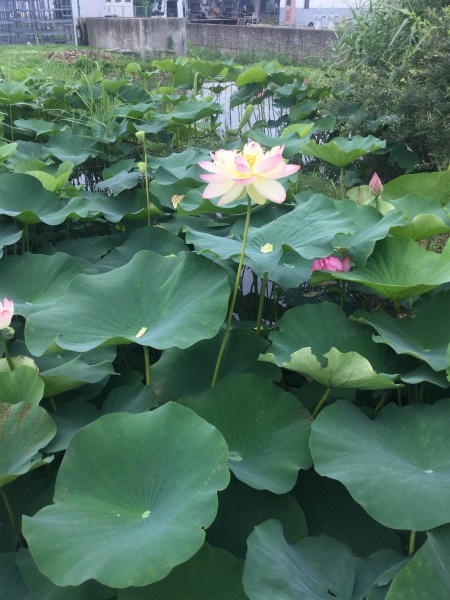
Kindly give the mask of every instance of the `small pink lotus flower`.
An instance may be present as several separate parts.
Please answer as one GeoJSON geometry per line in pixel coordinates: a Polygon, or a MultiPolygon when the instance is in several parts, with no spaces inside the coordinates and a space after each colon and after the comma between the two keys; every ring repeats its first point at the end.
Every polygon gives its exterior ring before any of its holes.
{"type": "Polygon", "coordinates": [[[370,181],[369,186],[371,193],[375,196],[379,196],[383,191],[383,185],[377,173],[374,173],[370,181]]]}
{"type": "Polygon", "coordinates": [[[313,265],[311,268],[312,271],[318,270],[336,272],[343,272],[351,270],[352,264],[349,256],[347,255],[343,260],[337,257],[331,256],[317,260],[313,260],[313,265]]]}
{"type": "Polygon", "coordinates": [[[9,327],[12,318],[14,313],[14,305],[13,301],[6,298],[4,298],[3,305],[0,301],[0,329],[4,329],[9,327]]]}
{"type": "Polygon", "coordinates": [[[221,196],[218,206],[222,206],[244,197],[246,192],[254,202],[261,205],[268,200],[277,203],[283,203],[286,197],[286,193],[283,187],[277,180],[291,175],[299,170],[299,165],[287,165],[282,156],[284,146],[275,147],[266,153],[258,143],[253,141],[244,145],[243,153],[222,149],[210,154],[214,162],[201,161],[198,165],[212,174],[201,174],[200,178],[210,183],[203,192],[203,198],[211,199],[221,196]]]}

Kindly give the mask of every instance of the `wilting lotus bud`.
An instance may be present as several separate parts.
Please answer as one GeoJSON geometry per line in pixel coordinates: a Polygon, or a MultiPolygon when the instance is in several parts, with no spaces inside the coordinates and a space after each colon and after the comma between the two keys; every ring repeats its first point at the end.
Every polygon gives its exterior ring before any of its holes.
{"type": "Polygon", "coordinates": [[[138,141],[143,142],[145,141],[145,132],[143,131],[137,131],[135,135],[138,141]]]}
{"type": "Polygon", "coordinates": [[[377,173],[374,173],[371,180],[370,181],[369,186],[370,190],[373,195],[378,196],[383,192],[383,185],[377,173]]]}
{"type": "Polygon", "coordinates": [[[0,329],[4,329],[8,328],[11,322],[14,312],[14,305],[13,301],[6,298],[5,297],[3,303],[0,302],[0,329]]]}

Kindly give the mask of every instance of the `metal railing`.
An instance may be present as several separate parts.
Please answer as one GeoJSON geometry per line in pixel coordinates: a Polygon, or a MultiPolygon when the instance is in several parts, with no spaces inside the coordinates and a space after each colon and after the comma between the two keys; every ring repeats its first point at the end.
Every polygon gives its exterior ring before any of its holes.
{"type": "Polygon", "coordinates": [[[20,44],[75,43],[74,27],[71,0],[0,0],[0,45],[11,44],[20,44]]]}

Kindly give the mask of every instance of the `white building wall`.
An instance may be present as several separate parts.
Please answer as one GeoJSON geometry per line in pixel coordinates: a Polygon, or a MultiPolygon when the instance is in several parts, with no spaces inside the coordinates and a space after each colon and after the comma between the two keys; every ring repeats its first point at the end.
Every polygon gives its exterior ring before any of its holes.
{"type": "Polygon", "coordinates": [[[133,17],[133,0],[72,0],[72,7],[74,18],[83,17],[103,17],[107,16],[128,17],[133,17]]]}

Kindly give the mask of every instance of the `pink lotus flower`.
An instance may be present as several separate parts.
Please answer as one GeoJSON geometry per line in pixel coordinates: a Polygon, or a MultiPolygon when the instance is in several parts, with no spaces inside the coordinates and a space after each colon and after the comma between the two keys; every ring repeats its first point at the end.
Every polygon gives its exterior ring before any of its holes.
{"type": "Polygon", "coordinates": [[[313,265],[311,268],[312,271],[318,270],[336,272],[343,272],[351,270],[352,264],[349,256],[346,256],[343,260],[337,257],[331,256],[325,258],[313,261],[313,265]]]}
{"type": "Polygon", "coordinates": [[[3,329],[9,327],[12,318],[14,313],[14,305],[13,301],[6,298],[4,298],[3,305],[0,301],[0,329],[3,329]]]}
{"type": "Polygon", "coordinates": [[[214,162],[203,161],[198,164],[212,174],[203,174],[199,177],[210,184],[203,191],[203,198],[211,199],[221,196],[218,206],[222,206],[244,197],[246,192],[255,203],[262,205],[268,200],[277,203],[283,203],[286,197],[286,193],[283,187],[277,180],[291,175],[299,170],[299,165],[287,165],[282,157],[284,146],[278,146],[265,153],[257,142],[250,142],[245,145],[242,153],[222,149],[210,154],[214,162]]]}
{"type": "Polygon", "coordinates": [[[369,185],[370,191],[371,191],[373,195],[378,196],[383,192],[383,185],[377,173],[374,173],[370,181],[369,185]]]}

